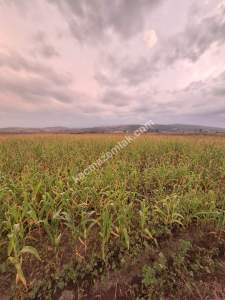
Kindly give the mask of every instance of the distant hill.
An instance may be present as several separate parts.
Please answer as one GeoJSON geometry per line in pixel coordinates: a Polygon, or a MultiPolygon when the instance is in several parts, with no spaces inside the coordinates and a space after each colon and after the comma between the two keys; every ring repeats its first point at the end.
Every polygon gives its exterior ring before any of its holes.
{"type": "Polygon", "coordinates": [[[225,133],[225,128],[212,127],[208,126],[195,125],[177,124],[167,124],[169,125],[156,124],[154,127],[155,131],[160,132],[166,132],[177,133],[175,132],[182,133],[225,133]]]}
{"type": "MultiPolygon", "coordinates": [[[[12,127],[4,128],[0,128],[0,133],[11,133],[17,134],[21,133],[25,134],[32,133],[72,133],[76,134],[87,133],[131,133],[143,125],[137,124],[132,124],[130,125],[104,126],[85,128],[79,128],[57,127],[33,128],[12,127]]],[[[197,125],[175,124],[166,124],[168,125],[160,124],[155,124],[148,132],[163,133],[177,133],[182,134],[193,133],[197,134],[198,133],[225,133],[225,128],[212,127],[206,126],[197,125]]]]}

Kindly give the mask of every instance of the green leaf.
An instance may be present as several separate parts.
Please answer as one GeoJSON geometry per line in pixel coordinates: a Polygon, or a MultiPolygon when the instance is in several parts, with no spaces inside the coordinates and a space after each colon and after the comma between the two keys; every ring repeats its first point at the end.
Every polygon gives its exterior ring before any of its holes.
{"type": "Polygon", "coordinates": [[[38,260],[42,260],[41,259],[39,255],[38,252],[34,247],[30,246],[24,246],[20,252],[21,253],[29,253],[36,257],[38,260]]]}
{"type": "Polygon", "coordinates": [[[9,257],[11,255],[14,247],[14,244],[12,240],[9,241],[7,252],[9,257]]]}
{"type": "Polygon", "coordinates": [[[14,265],[16,265],[18,263],[18,259],[17,259],[14,257],[9,256],[8,258],[10,262],[14,265]]]}
{"type": "Polygon", "coordinates": [[[128,250],[129,250],[130,243],[129,242],[129,236],[126,228],[124,228],[123,231],[123,233],[126,245],[128,250]]]}

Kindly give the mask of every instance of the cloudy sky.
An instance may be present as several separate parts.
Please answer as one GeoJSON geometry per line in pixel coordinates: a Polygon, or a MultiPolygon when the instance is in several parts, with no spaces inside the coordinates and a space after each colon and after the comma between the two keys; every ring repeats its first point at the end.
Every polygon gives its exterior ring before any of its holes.
{"type": "Polygon", "coordinates": [[[92,0],[0,0],[0,127],[17,126],[35,127],[54,126],[89,127],[89,126],[140,123],[150,120],[160,123],[179,123],[212,125],[225,127],[225,0],[92,0]]]}

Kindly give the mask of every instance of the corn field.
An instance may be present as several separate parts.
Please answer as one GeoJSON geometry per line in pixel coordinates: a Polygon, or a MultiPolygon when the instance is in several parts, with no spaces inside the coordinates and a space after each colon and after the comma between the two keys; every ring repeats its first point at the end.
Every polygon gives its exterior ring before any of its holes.
{"type": "MultiPolygon", "coordinates": [[[[190,228],[204,228],[208,232],[214,232],[216,242],[224,244],[225,206],[225,138],[217,136],[183,136],[161,135],[144,135],[97,169],[76,183],[76,176],[122,139],[123,135],[103,135],[36,135],[0,136],[0,143],[0,277],[0,291],[17,299],[46,299],[36,291],[43,289],[43,278],[62,273],[65,268],[72,263],[87,268],[95,261],[97,273],[93,275],[92,285],[108,270],[121,269],[126,256],[138,257],[149,247],[160,249],[163,241],[168,241],[185,232],[190,232],[190,228]]],[[[152,290],[155,281],[150,280],[148,284],[148,294],[152,299],[157,298],[152,290]]],[[[55,299],[59,286],[51,287],[49,299],[55,299]]],[[[82,282],[82,276],[70,276],[69,281],[82,282]]],[[[147,275],[156,278],[145,268],[145,284],[147,275]]],[[[95,273],[92,268],[84,274],[95,273]]],[[[63,288],[68,283],[61,283],[63,288]]]]}

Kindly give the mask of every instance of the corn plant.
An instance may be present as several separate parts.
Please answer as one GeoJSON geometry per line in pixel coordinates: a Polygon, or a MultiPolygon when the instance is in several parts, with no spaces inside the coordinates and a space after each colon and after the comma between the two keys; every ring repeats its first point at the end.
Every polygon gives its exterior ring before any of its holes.
{"type": "Polygon", "coordinates": [[[157,244],[157,242],[155,238],[154,239],[152,232],[151,234],[151,229],[149,228],[150,210],[150,206],[145,199],[141,201],[141,206],[139,211],[140,221],[140,226],[142,235],[146,238],[152,240],[157,244]]]}
{"type": "Polygon", "coordinates": [[[183,226],[183,225],[182,221],[184,217],[179,213],[180,211],[180,201],[177,196],[178,195],[174,195],[171,197],[167,197],[163,199],[156,204],[153,209],[153,214],[155,214],[158,219],[159,222],[161,222],[170,228],[173,224],[177,224],[183,226]]]}
{"type": "Polygon", "coordinates": [[[27,253],[32,255],[38,259],[39,260],[41,260],[39,255],[37,251],[34,247],[25,245],[24,247],[22,244],[20,230],[20,224],[14,224],[12,232],[8,234],[8,240],[9,238],[8,247],[8,257],[9,261],[13,264],[16,270],[16,283],[22,282],[21,283],[26,287],[27,283],[24,274],[22,270],[23,254],[27,253]]]}
{"type": "Polygon", "coordinates": [[[108,207],[106,207],[103,211],[101,215],[99,224],[100,228],[101,246],[102,252],[102,256],[103,260],[105,260],[106,254],[106,246],[109,241],[111,234],[112,234],[113,226],[112,216],[108,207]]]}

